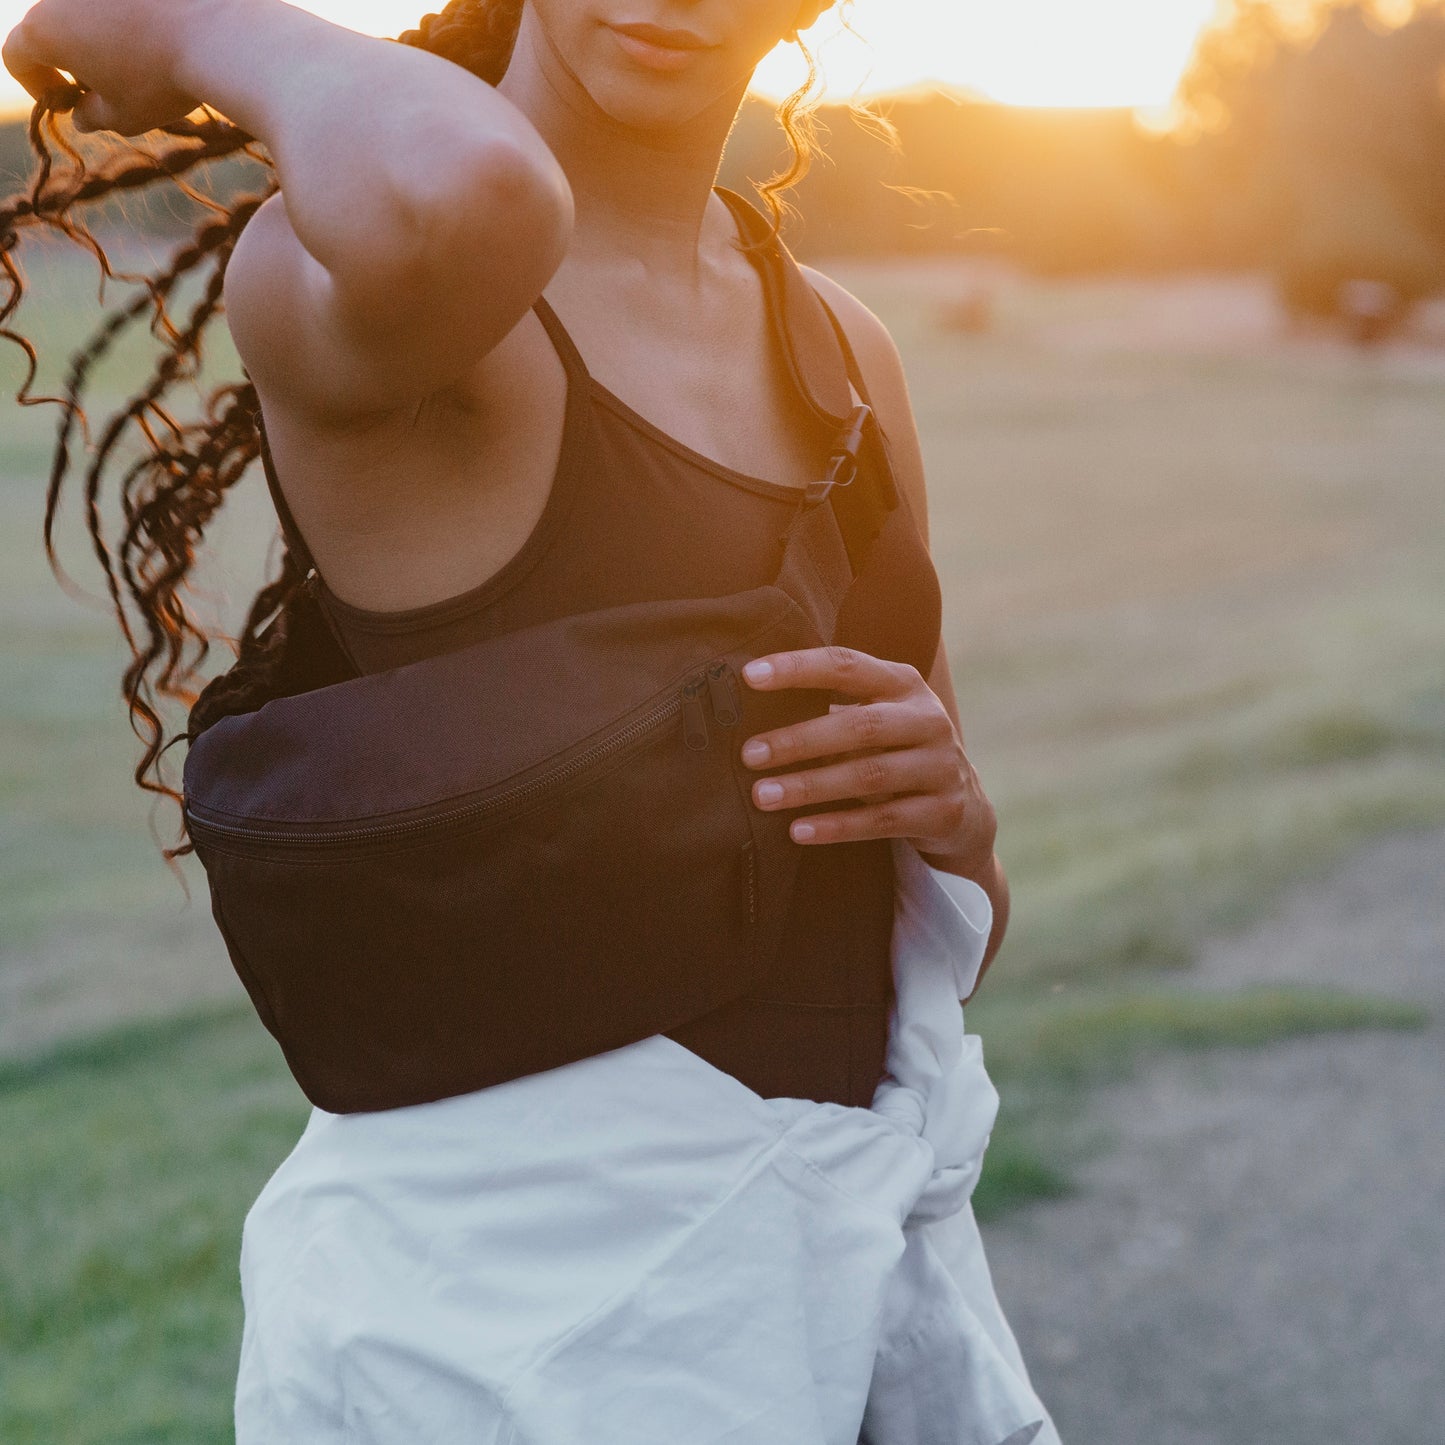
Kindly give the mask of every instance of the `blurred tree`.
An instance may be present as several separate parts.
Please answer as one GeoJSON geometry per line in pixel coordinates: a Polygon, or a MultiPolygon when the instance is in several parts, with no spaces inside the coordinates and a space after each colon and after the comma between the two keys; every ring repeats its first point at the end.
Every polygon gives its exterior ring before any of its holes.
{"type": "Polygon", "coordinates": [[[1226,218],[1214,222],[1222,248],[1241,260],[1260,259],[1273,270],[1285,305],[1297,315],[1343,316],[1365,282],[1390,288],[1401,316],[1419,299],[1445,286],[1445,2],[1431,0],[1405,7],[1361,0],[1233,0],[1222,23],[1204,36],[1182,92],[1196,206],[1228,206],[1226,218]]]}
{"type": "MultiPolygon", "coordinates": [[[[1178,257],[1179,239],[1172,142],[1141,128],[1128,110],[1038,111],[1007,108],[941,89],[920,89],[877,102],[899,139],[894,149],[872,127],[855,125],[843,106],[823,109],[827,159],[814,167],[795,195],[801,219],[787,237],[801,254],[1004,254],[1036,270],[1064,272],[1169,265],[1178,257]]],[[[724,158],[723,182],[746,190],[746,177],[767,175],[780,159],[782,141],[768,107],[759,102],[744,106],[724,158]]]]}

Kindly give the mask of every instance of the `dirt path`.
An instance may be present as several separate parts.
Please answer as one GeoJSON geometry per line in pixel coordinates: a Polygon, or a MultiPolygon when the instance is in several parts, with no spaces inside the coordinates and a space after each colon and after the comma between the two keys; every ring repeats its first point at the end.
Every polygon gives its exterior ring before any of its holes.
{"type": "Polygon", "coordinates": [[[1345,1034],[1246,1051],[1171,1057],[1094,1096],[1089,1111],[1115,1142],[1082,1173],[1077,1197],[1015,1213],[987,1232],[998,1290],[1066,1445],[1441,1445],[1445,1440],[1445,832],[1391,838],[1368,849],[1332,878],[1297,892],[1260,925],[1208,949],[1192,979],[1201,986],[1234,987],[1254,981],[1316,982],[1421,1002],[1432,1011],[1431,1026],[1421,1032],[1345,1034]]]}
{"type": "Polygon", "coordinates": [[[109,928],[87,922],[54,927],[38,947],[0,956],[0,1060],[36,1054],[61,1041],[119,1025],[153,1019],[229,1001],[244,1004],[247,999],[210,920],[203,892],[197,892],[197,901],[188,912],[125,920],[109,928]]]}

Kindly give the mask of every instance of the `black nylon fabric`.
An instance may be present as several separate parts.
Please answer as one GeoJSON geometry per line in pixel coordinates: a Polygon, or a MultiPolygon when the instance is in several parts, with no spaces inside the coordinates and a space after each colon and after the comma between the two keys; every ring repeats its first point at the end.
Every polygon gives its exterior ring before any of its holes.
{"type": "Polygon", "coordinates": [[[774,965],[799,861],[784,816],[755,809],[732,731],[760,732],[827,712],[829,695],[804,689],[757,694],[737,676],[751,656],[825,641],[847,576],[845,554],[827,503],[806,509],[795,526],[779,584],[724,598],[641,605],[551,623],[409,665],[269,702],[256,712],[222,719],[194,740],[185,767],[186,818],[232,960],[309,1099],[332,1112],[389,1108],[445,1097],[573,1061],[676,1026],[766,985],[774,965]]]}

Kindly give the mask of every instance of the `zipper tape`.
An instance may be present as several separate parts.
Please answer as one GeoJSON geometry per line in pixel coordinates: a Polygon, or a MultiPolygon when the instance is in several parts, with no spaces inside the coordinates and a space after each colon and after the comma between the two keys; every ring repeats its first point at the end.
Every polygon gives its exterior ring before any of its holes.
{"type": "Polygon", "coordinates": [[[689,750],[706,750],[709,740],[702,698],[707,693],[720,723],[730,727],[719,710],[718,697],[734,706],[730,715],[736,720],[736,706],[729,694],[735,675],[725,659],[721,659],[688,678],[680,688],[640,717],[557,767],[487,798],[423,818],[385,824],[303,833],[215,822],[200,817],[187,805],[186,822],[205,835],[308,847],[398,837],[509,811],[641,740],[681,712],[684,720],[684,740],[689,750]]]}

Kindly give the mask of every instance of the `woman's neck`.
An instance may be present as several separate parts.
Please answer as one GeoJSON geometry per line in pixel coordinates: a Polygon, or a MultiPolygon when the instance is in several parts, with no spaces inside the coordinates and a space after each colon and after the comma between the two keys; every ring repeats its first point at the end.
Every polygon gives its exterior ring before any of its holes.
{"type": "Polygon", "coordinates": [[[721,154],[746,88],[726,96],[681,125],[667,129],[643,129],[622,123],[600,108],[551,47],[529,8],[499,91],[528,117],[556,156],[572,188],[576,211],[569,261],[603,273],[624,265],[635,274],[639,265],[652,284],[698,285],[717,217],[710,205],[721,154]]]}

